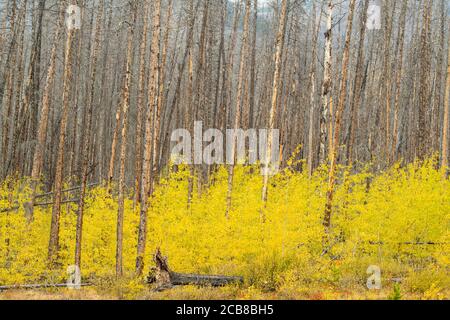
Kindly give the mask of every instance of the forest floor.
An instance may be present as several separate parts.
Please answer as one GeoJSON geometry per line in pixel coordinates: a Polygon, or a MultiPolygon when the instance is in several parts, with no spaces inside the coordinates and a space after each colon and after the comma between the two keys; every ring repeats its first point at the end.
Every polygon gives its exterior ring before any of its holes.
{"type": "Polygon", "coordinates": [[[0,300],[407,300],[448,299],[450,292],[442,292],[438,295],[430,296],[429,294],[409,293],[403,293],[399,290],[392,287],[372,291],[362,288],[354,288],[350,290],[327,287],[321,288],[290,291],[268,292],[262,292],[251,288],[243,289],[231,287],[219,288],[205,288],[189,286],[187,287],[179,287],[161,292],[156,292],[149,289],[131,293],[118,290],[106,291],[101,289],[85,288],[80,290],[58,289],[32,290],[16,290],[0,292],[0,300]]]}

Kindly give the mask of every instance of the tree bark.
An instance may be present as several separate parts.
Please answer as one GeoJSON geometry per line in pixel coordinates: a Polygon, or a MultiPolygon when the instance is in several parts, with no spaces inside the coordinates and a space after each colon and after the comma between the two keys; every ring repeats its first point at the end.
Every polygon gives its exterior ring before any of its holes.
{"type": "MultiPolygon", "coordinates": [[[[336,112],[336,118],[335,123],[332,149],[330,153],[330,164],[327,196],[323,223],[325,228],[326,238],[328,238],[331,226],[331,219],[333,202],[335,183],[336,183],[337,157],[339,145],[341,124],[343,114],[346,101],[347,89],[348,67],[349,64],[350,50],[353,22],[353,18],[356,0],[351,0],[348,16],[345,44],[343,55],[342,71],[342,75],[338,106],[336,112]]],[[[324,250],[326,250],[328,245],[328,239],[325,239],[324,246],[324,250]]]]}
{"type": "Polygon", "coordinates": [[[332,119],[332,114],[330,111],[332,93],[331,95],[332,83],[331,77],[332,71],[332,39],[333,17],[333,13],[334,5],[332,0],[329,0],[328,5],[327,32],[325,32],[325,41],[324,64],[324,73],[322,87],[322,98],[320,122],[320,145],[319,158],[320,164],[324,164],[327,160],[327,147],[328,135],[332,135],[330,131],[327,135],[328,128],[327,127],[330,113],[332,119]]]}
{"type": "MultiPolygon", "coordinates": [[[[450,100],[450,46],[449,44],[448,53],[447,74],[445,94],[444,105],[443,133],[442,138],[443,136],[442,149],[442,167],[446,175],[449,168],[449,114],[450,104],[449,106],[450,100]]],[[[450,36],[448,42],[450,45],[450,36]]]]}
{"type": "Polygon", "coordinates": [[[59,140],[57,155],[55,179],[55,185],[54,204],[52,210],[52,219],[50,233],[50,239],[48,249],[48,259],[51,265],[56,262],[59,249],[59,235],[62,193],[64,164],[64,154],[66,138],[66,132],[69,109],[70,98],[71,80],[72,75],[71,64],[72,42],[75,31],[75,29],[71,29],[67,31],[64,66],[63,87],[63,107],[60,125],[59,140]]]}
{"type": "Polygon", "coordinates": [[[144,258],[146,246],[147,232],[147,217],[149,204],[148,201],[151,193],[152,177],[152,156],[154,143],[153,128],[153,122],[154,112],[157,106],[158,100],[158,79],[160,68],[160,38],[161,28],[160,24],[161,16],[161,0],[155,0],[153,3],[152,34],[152,38],[150,58],[150,77],[148,89],[148,102],[147,113],[145,125],[145,145],[141,187],[141,199],[140,218],[138,239],[136,265],[136,275],[142,275],[144,264],[144,258]]]}
{"type": "Polygon", "coordinates": [[[116,256],[116,276],[120,278],[123,274],[123,235],[125,188],[125,160],[127,153],[128,121],[128,114],[130,102],[130,91],[132,72],[133,50],[133,43],[138,10],[137,3],[130,3],[132,14],[132,20],[129,25],[128,32],[126,67],[125,79],[122,91],[122,127],[121,138],[119,178],[118,208],[117,223],[117,233],[116,256]]]}
{"type": "Polygon", "coordinates": [[[97,16],[96,26],[94,38],[94,46],[91,55],[91,67],[90,82],[89,101],[87,107],[86,125],[83,143],[83,151],[82,155],[83,161],[82,165],[80,199],[78,206],[78,212],[76,228],[75,257],[75,265],[81,269],[81,260],[82,238],[83,224],[86,188],[88,183],[89,167],[89,163],[92,140],[91,138],[92,124],[92,115],[94,107],[95,87],[96,82],[98,57],[100,46],[101,26],[103,19],[104,0],[100,0],[99,9],[97,16]]]}
{"type": "MultiPolygon", "coordinates": [[[[288,12],[289,0],[282,0],[281,7],[281,13],[279,17],[279,22],[275,53],[275,67],[272,88],[272,96],[270,113],[269,118],[269,130],[268,143],[265,158],[263,177],[262,200],[265,207],[268,199],[269,169],[269,168],[272,157],[273,131],[275,128],[279,95],[279,91],[281,72],[283,53],[285,38],[288,12]]],[[[263,213],[261,219],[265,221],[265,216],[263,213]]]]}
{"type": "MultiPolygon", "coordinates": [[[[243,35],[241,47],[239,72],[236,98],[235,109],[234,129],[238,129],[240,125],[241,121],[241,108],[243,89],[245,73],[245,66],[248,53],[248,47],[249,29],[251,6],[251,0],[246,0],[243,35]]],[[[236,145],[235,141],[232,141],[231,157],[233,163],[229,164],[228,171],[227,198],[226,218],[228,217],[231,209],[232,199],[232,195],[234,172],[234,168],[236,161],[240,162],[244,159],[236,159],[236,145]]]]}

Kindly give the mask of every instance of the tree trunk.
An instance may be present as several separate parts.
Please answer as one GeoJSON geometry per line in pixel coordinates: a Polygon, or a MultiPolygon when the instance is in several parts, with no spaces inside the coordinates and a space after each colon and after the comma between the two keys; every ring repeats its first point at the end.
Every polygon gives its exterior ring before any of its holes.
{"type": "Polygon", "coordinates": [[[423,21],[420,44],[420,79],[418,119],[418,148],[417,155],[420,160],[425,160],[430,154],[430,145],[429,136],[430,132],[429,127],[429,123],[427,120],[427,110],[429,106],[430,100],[430,46],[429,42],[430,36],[431,10],[432,6],[432,0],[426,0],[424,4],[423,13],[423,21]]]}
{"type": "Polygon", "coordinates": [[[325,33],[325,41],[324,64],[324,74],[322,86],[322,98],[320,122],[320,147],[319,156],[320,164],[327,162],[327,153],[326,151],[327,147],[328,135],[331,135],[331,131],[327,133],[328,129],[327,127],[329,120],[329,116],[330,114],[332,119],[332,114],[330,111],[332,93],[331,95],[332,83],[331,77],[332,71],[332,39],[333,17],[333,11],[334,5],[332,0],[329,0],[328,6],[327,30],[325,33]]]}
{"type": "MultiPolygon", "coordinates": [[[[325,211],[323,224],[325,228],[326,237],[327,239],[331,226],[331,218],[335,184],[336,180],[337,162],[337,158],[340,136],[341,123],[346,101],[347,89],[348,67],[349,63],[351,39],[353,23],[353,18],[356,0],[351,0],[348,17],[345,44],[343,56],[341,85],[338,106],[336,112],[336,118],[335,123],[332,149],[330,153],[330,163],[328,187],[325,211]]],[[[326,250],[328,245],[328,238],[324,244],[325,245],[324,250],[326,250]]]]}
{"type": "Polygon", "coordinates": [[[360,33],[358,53],[356,65],[356,70],[355,74],[354,87],[353,99],[352,99],[350,108],[351,112],[350,119],[349,137],[347,149],[347,163],[351,166],[354,159],[353,151],[355,146],[356,138],[356,134],[358,127],[358,121],[362,92],[362,86],[364,67],[364,50],[365,34],[367,26],[367,13],[369,4],[369,0],[364,0],[364,7],[363,5],[360,21],[360,33]]]}
{"type": "Polygon", "coordinates": [[[55,185],[54,202],[52,210],[52,218],[48,251],[48,260],[52,265],[56,260],[59,249],[59,234],[60,220],[62,195],[61,191],[63,186],[64,157],[64,153],[66,138],[66,132],[69,109],[70,98],[71,80],[72,73],[71,68],[71,61],[70,59],[72,51],[72,42],[75,30],[76,29],[69,29],[67,35],[65,53],[64,74],[63,79],[64,83],[63,88],[63,99],[62,113],[60,125],[59,140],[57,156],[55,179],[55,185]]]}
{"type": "MultiPolygon", "coordinates": [[[[450,47],[449,45],[448,54],[447,74],[445,94],[444,107],[443,132],[442,153],[442,167],[446,175],[449,168],[449,113],[450,105],[449,107],[450,99],[450,47]]],[[[450,45],[450,36],[448,42],[450,45]]]]}
{"type": "Polygon", "coordinates": [[[140,60],[139,81],[138,98],[137,102],[138,106],[137,114],[136,129],[135,173],[134,205],[141,202],[140,194],[142,174],[142,126],[145,100],[144,95],[146,79],[146,66],[147,44],[148,23],[149,5],[149,1],[145,0],[144,3],[144,11],[143,26],[140,50],[140,60]]]}
{"type": "Polygon", "coordinates": [[[131,3],[132,16],[132,20],[128,30],[127,56],[126,61],[126,68],[125,79],[122,91],[122,127],[121,138],[119,178],[118,208],[117,223],[117,233],[116,256],[116,276],[120,278],[123,274],[123,234],[124,212],[125,184],[125,162],[127,150],[128,122],[128,115],[130,100],[130,89],[132,73],[133,47],[134,34],[137,17],[137,9],[138,11],[137,3],[131,3]]]}
{"type": "Polygon", "coordinates": [[[154,137],[152,133],[154,112],[157,106],[158,100],[158,79],[160,67],[160,38],[161,28],[160,24],[161,16],[161,0],[155,0],[153,3],[152,34],[152,38],[150,58],[150,77],[148,89],[148,105],[145,126],[145,144],[144,157],[141,186],[141,199],[140,218],[138,239],[136,265],[136,275],[142,275],[144,264],[144,258],[146,246],[147,230],[147,226],[148,202],[151,191],[152,177],[152,165],[153,141],[154,137]]]}
{"type": "Polygon", "coordinates": [[[169,267],[167,257],[164,257],[158,249],[153,258],[156,266],[153,270],[153,274],[148,278],[148,283],[155,283],[157,292],[165,289],[169,289],[174,286],[181,285],[188,285],[209,286],[218,287],[236,283],[243,283],[243,277],[235,277],[215,275],[206,275],[184,274],[173,272],[169,267]]]}
{"type": "Polygon", "coordinates": [[[316,6],[314,2],[313,6],[312,27],[313,33],[312,44],[311,63],[311,67],[309,77],[310,99],[309,123],[308,146],[308,168],[309,176],[311,177],[313,173],[314,169],[314,159],[317,153],[317,152],[314,146],[315,122],[315,117],[316,89],[316,58],[318,35],[320,28],[320,24],[322,16],[322,7],[320,8],[320,12],[316,28],[316,6]]]}
{"type": "MultiPolygon", "coordinates": [[[[263,164],[264,168],[263,177],[262,199],[264,206],[266,206],[268,198],[269,168],[272,157],[273,131],[275,128],[279,95],[279,91],[284,44],[286,31],[287,19],[289,0],[282,0],[281,7],[281,13],[279,17],[279,21],[278,32],[276,40],[275,59],[275,67],[272,88],[272,96],[270,113],[269,118],[269,130],[268,143],[266,150],[265,160],[263,164]]],[[[265,216],[263,213],[261,219],[265,221],[265,216]]]]}
{"type": "MultiPolygon", "coordinates": [[[[238,129],[240,125],[241,121],[241,106],[242,98],[245,73],[245,66],[247,58],[248,52],[249,23],[250,19],[251,5],[251,0],[246,0],[243,35],[241,47],[240,58],[240,62],[238,80],[235,109],[234,129],[238,129]]],[[[236,159],[236,142],[233,138],[232,144],[231,155],[232,162],[228,168],[227,201],[226,215],[228,218],[231,209],[233,181],[234,173],[234,168],[236,161],[240,162],[244,159],[236,159]]]]}
{"type": "Polygon", "coordinates": [[[83,161],[82,165],[80,199],[78,206],[78,212],[76,230],[75,255],[75,265],[81,268],[81,257],[82,239],[83,223],[86,188],[88,181],[89,157],[92,141],[91,137],[92,125],[92,115],[94,107],[95,86],[96,82],[97,68],[98,57],[100,46],[101,26],[103,19],[104,0],[101,0],[99,6],[99,11],[97,14],[96,28],[94,38],[94,46],[91,55],[91,67],[90,82],[89,101],[87,107],[86,125],[83,142],[83,151],[82,155],[83,161]]]}
{"type": "Polygon", "coordinates": [[[399,49],[396,60],[398,64],[396,75],[396,88],[394,104],[394,116],[393,137],[393,141],[390,147],[390,161],[397,161],[397,149],[399,130],[399,110],[400,96],[402,87],[403,65],[404,41],[405,30],[406,24],[406,14],[408,6],[408,0],[404,0],[401,11],[400,19],[399,34],[397,38],[397,46],[399,49]]]}

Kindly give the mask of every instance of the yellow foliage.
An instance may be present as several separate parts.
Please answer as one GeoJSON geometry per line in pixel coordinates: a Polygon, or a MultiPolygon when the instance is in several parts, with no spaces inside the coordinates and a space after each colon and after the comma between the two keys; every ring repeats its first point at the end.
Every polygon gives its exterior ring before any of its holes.
{"type": "MultiPolygon", "coordinates": [[[[302,290],[316,282],[327,286],[352,285],[364,286],[367,278],[366,270],[369,265],[381,266],[384,286],[393,277],[408,277],[423,269],[440,270],[440,275],[448,273],[449,247],[450,184],[430,161],[424,165],[412,164],[405,168],[396,166],[373,177],[368,168],[359,174],[350,174],[347,168],[340,168],[332,216],[332,247],[328,255],[322,255],[323,226],[322,222],[327,186],[327,168],[322,167],[310,178],[307,173],[299,173],[286,169],[271,179],[268,204],[264,211],[266,222],[261,222],[261,198],[262,178],[257,167],[236,167],[230,218],[225,217],[227,182],[227,168],[219,168],[207,189],[195,190],[191,207],[187,206],[187,179],[190,171],[184,166],[172,171],[161,181],[150,201],[148,217],[148,240],[145,260],[147,269],[152,265],[151,255],[158,246],[168,258],[171,268],[180,272],[193,273],[241,275],[245,277],[249,292],[257,288],[267,292],[274,290],[302,290]]],[[[30,283],[38,280],[65,281],[67,267],[73,264],[75,240],[76,205],[63,205],[61,219],[59,269],[49,272],[46,263],[51,214],[51,207],[36,208],[32,224],[27,224],[22,207],[17,211],[0,214],[0,284],[30,283]]],[[[114,274],[117,203],[104,188],[96,188],[89,193],[85,210],[82,251],[82,272],[85,279],[107,278],[114,274]]],[[[131,195],[125,202],[124,247],[124,268],[129,276],[134,273],[139,216],[139,208],[134,208],[131,195]]],[[[29,197],[29,190],[8,180],[0,187],[0,209],[10,207],[12,199],[22,205],[29,197]]],[[[443,295],[437,284],[431,285],[424,290],[426,299],[443,295]]],[[[130,287],[135,288],[140,286],[132,281],[130,287]]],[[[291,159],[288,166],[297,165],[291,159]]]]}

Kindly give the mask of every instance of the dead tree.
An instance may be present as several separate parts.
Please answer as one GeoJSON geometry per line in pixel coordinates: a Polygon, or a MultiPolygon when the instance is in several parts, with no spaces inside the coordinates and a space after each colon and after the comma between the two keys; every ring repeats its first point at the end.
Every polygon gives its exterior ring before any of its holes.
{"type": "Polygon", "coordinates": [[[141,203],[139,228],[136,263],[136,273],[141,276],[144,266],[144,260],[147,232],[147,223],[148,201],[151,192],[152,176],[152,164],[153,138],[153,122],[154,112],[158,102],[158,79],[160,67],[160,40],[161,28],[160,24],[161,18],[161,1],[157,0],[153,2],[152,33],[152,38],[150,58],[150,77],[148,87],[148,93],[147,110],[145,124],[145,144],[142,174],[141,189],[141,203]]]}
{"type": "MultiPolygon", "coordinates": [[[[449,45],[448,53],[448,58],[447,75],[445,95],[444,104],[443,134],[442,153],[442,168],[447,172],[449,165],[449,113],[450,105],[449,107],[450,99],[450,47],[449,45]]],[[[450,36],[449,38],[449,43],[450,45],[450,36]]]]}
{"type": "Polygon", "coordinates": [[[353,151],[355,147],[356,137],[356,133],[358,125],[358,119],[361,99],[362,93],[362,88],[364,65],[364,48],[365,34],[367,27],[367,23],[369,0],[365,0],[361,15],[360,22],[360,32],[359,45],[356,66],[356,72],[354,81],[353,96],[350,107],[351,113],[349,127],[349,137],[347,149],[347,160],[349,165],[351,165],[354,158],[353,155],[353,151]]]}
{"type": "Polygon", "coordinates": [[[424,2],[423,13],[423,23],[420,38],[420,75],[419,98],[418,121],[418,136],[417,155],[420,160],[425,160],[429,154],[431,149],[429,140],[430,128],[427,113],[427,109],[430,102],[430,72],[431,68],[430,36],[431,20],[432,0],[427,0],[424,2]]]}
{"type": "Polygon", "coordinates": [[[140,193],[142,173],[142,127],[145,99],[146,67],[147,42],[148,26],[149,0],[144,1],[144,10],[143,25],[141,41],[139,57],[139,83],[137,103],[136,137],[135,162],[135,184],[134,205],[140,202],[140,193]]]}
{"type": "Polygon", "coordinates": [[[128,117],[130,101],[130,91],[132,72],[133,44],[135,29],[137,18],[137,3],[131,3],[132,16],[132,20],[129,25],[128,32],[127,52],[126,63],[126,70],[124,82],[122,90],[122,128],[121,137],[119,186],[118,203],[117,226],[116,261],[116,276],[122,276],[123,272],[123,231],[124,217],[125,185],[125,161],[127,150],[128,121],[128,117]]]}
{"type": "Polygon", "coordinates": [[[209,275],[185,274],[174,272],[169,268],[168,259],[162,255],[160,250],[158,249],[154,255],[153,258],[155,265],[147,280],[149,284],[156,284],[156,290],[159,291],[172,288],[174,286],[187,285],[208,286],[219,287],[235,283],[242,284],[244,281],[243,277],[235,276],[209,275]]]}
{"type": "Polygon", "coordinates": [[[66,42],[65,54],[64,71],[63,82],[64,80],[63,91],[63,107],[60,125],[59,140],[57,155],[56,171],[55,176],[55,193],[54,204],[52,210],[52,218],[50,234],[50,239],[48,249],[48,259],[50,263],[54,262],[59,250],[59,229],[61,209],[61,192],[63,184],[64,158],[65,152],[64,154],[66,139],[66,131],[69,112],[71,81],[72,74],[71,69],[71,57],[73,41],[72,42],[76,30],[72,28],[68,30],[66,42]]]}
{"type": "MultiPolygon", "coordinates": [[[[240,125],[242,112],[241,109],[241,103],[243,92],[244,79],[246,68],[245,68],[248,51],[249,26],[250,20],[251,0],[247,0],[245,8],[244,28],[240,55],[240,61],[238,81],[237,89],[236,102],[235,114],[234,129],[238,129],[240,125]]],[[[242,159],[236,159],[236,142],[232,140],[232,144],[231,159],[232,163],[229,164],[228,173],[228,179],[227,202],[226,215],[228,218],[231,208],[232,191],[233,185],[234,171],[235,161],[237,160],[239,164],[242,159]]]]}
{"type": "Polygon", "coordinates": [[[320,13],[318,19],[316,23],[316,6],[314,2],[313,6],[312,25],[313,34],[312,41],[311,66],[309,77],[310,102],[309,121],[308,144],[308,168],[309,176],[311,177],[313,173],[314,167],[314,160],[316,154],[314,144],[315,122],[315,114],[316,106],[315,108],[316,98],[316,55],[317,47],[318,35],[320,28],[320,24],[322,16],[322,6],[320,9],[320,13]]]}
{"type": "Polygon", "coordinates": [[[269,124],[269,132],[268,143],[266,150],[264,168],[264,173],[262,195],[262,200],[265,206],[267,202],[268,198],[269,168],[272,157],[273,133],[276,123],[278,102],[279,98],[279,89],[280,83],[282,62],[287,20],[287,13],[289,0],[282,0],[282,6],[276,42],[275,67],[272,88],[272,95],[269,124]]]}
{"type": "Polygon", "coordinates": [[[342,75],[340,93],[339,102],[336,114],[336,119],[332,147],[330,154],[330,163],[327,197],[323,224],[325,228],[326,238],[327,238],[330,231],[331,223],[331,218],[335,184],[336,182],[337,158],[342,117],[344,110],[347,92],[347,85],[348,69],[350,53],[350,47],[353,23],[353,17],[356,1],[357,0],[351,0],[347,28],[342,67],[342,75]]]}
{"type": "MultiPolygon", "coordinates": [[[[55,74],[56,62],[56,52],[58,45],[60,35],[62,32],[64,17],[64,11],[60,7],[60,12],[57,29],[54,36],[50,57],[50,62],[48,67],[42,99],[41,115],[38,127],[37,138],[37,144],[34,153],[32,171],[32,187],[33,197],[32,201],[34,201],[34,195],[36,191],[37,184],[40,176],[44,160],[44,153],[47,134],[49,113],[50,109],[50,93],[53,83],[55,74]]],[[[32,211],[30,217],[32,216],[32,211]]]]}
{"type": "MultiPolygon", "coordinates": [[[[329,0],[328,7],[327,29],[325,33],[325,42],[324,65],[324,73],[322,85],[322,99],[320,121],[320,147],[319,156],[320,164],[323,164],[326,160],[326,147],[328,139],[327,132],[327,126],[329,119],[331,105],[331,101],[332,93],[331,95],[332,83],[331,77],[332,59],[332,39],[333,17],[333,11],[334,7],[333,0],[329,0]]],[[[328,132],[328,135],[331,135],[331,132],[328,132]]]]}
{"type": "Polygon", "coordinates": [[[100,27],[102,23],[103,16],[104,0],[101,0],[97,17],[96,27],[94,39],[94,47],[91,56],[92,65],[91,66],[89,101],[87,108],[86,131],[84,134],[83,145],[83,152],[82,156],[83,158],[81,180],[81,188],[80,201],[78,205],[78,212],[76,230],[75,259],[75,263],[80,269],[81,265],[82,232],[83,226],[83,221],[86,190],[88,179],[88,175],[89,159],[91,142],[92,118],[95,90],[98,54],[100,49],[100,41],[101,31],[100,27]]]}

